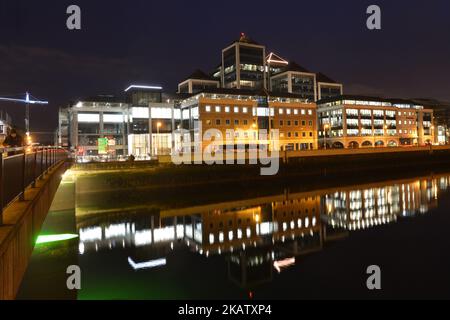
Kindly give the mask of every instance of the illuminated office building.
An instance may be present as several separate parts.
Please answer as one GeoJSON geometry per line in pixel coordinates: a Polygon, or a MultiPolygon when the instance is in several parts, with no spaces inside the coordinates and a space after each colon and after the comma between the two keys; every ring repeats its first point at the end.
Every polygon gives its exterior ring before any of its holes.
{"type": "Polygon", "coordinates": [[[343,85],[339,83],[338,83],[322,73],[321,74],[320,72],[316,74],[316,90],[317,94],[316,99],[317,100],[332,98],[338,96],[343,95],[343,85]]]}
{"type": "Polygon", "coordinates": [[[125,93],[121,97],[103,95],[78,99],[67,107],[60,109],[59,115],[58,141],[60,146],[67,147],[75,151],[78,156],[96,157],[101,156],[117,157],[132,154],[139,159],[145,159],[152,155],[169,154],[172,148],[172,133],[175,126],[179,124],[179,108],[175,108],[176,101],[173,97],[163,93],[162,88],[157,86],[131,85],[125,89],[125,93]],[[149,134],[151,127],[152,135],[149,134]]]}
{"type": "Polygon", "coordinates": [[[185,81],[181,82],[178,86],[178,93],[191,94],[200,92],[204,90],[216,88],[220,88],[220,81],[216,79],[212,76],[207,75],[207,74],[200,70],[197,70],[189,76],[185,81]]]}
{"type": "Polygon", "coordinates": [[[434,139],[433,111],[411,101],[405,100],[345,95],[332,98],[320,100],[318,106],[319,144],[321,148],[347,148],[395,146],[404,145],[424,145],[432,143],[434,139]]]}
{"type": "Polygon", "coordinates": [[[288,60],[273,52],[267,53],[266,45],[255,42],[242,32],[238,39],[222,50],[221,57],[221,63],[208,75],[198,69],[191,76],[179,83],[178,88],[178,93],[195,93],[214,88],[253,90],[258,91],[263,89],[278,94],[294,94],[310,102],[343,94],[343,85],[320,73],[311,72],[293,61],[288,60]]]}
{"type": "Polygon", "coordinates": [[[269,149],[288,150],[311,150],[317,148],[317,136],[316,105],[312,102],[306,102],[303,97],[295,94],[283,94],[271,93],[269,97],[265,91],[258,92],[232,89],[217,89],[215,90],[208,90],[191,96],[181,101],[180,105],[181,111],[181,127],[189,132],[191,141],[197,140],[203,142],[202,148],[207,147],[213,140],[208,134],[208,129],[216,129],[217,138],[223,142],[222,147],[226,144],[231,144],[238,148],[248,149],[251,145],[260,144],[266,144],[269,149]],[[276,144],[271,142],[272,133],[274,129],[279,130],[279,138],[276,144]],[[258,133],[260,129],[265,129],[269,136],[264,140],[260,139],[258,133]],[[201,123],[202,137],[197,136],[200,134],[199,125],[201,123]]]}
{"type": "Polygon", "coordinates": [[[264,45],[261,45],[254,41],[244,34],[241,34],[240,38],[222,50],[222,62],[221,73],[222,87],[225,88],[248,89],[259,89],[266,88],[266,80],[265,76],[266,68],[266,50],[264,45]]]}
{"type": "Polygon", "coordinates": [[[138,159],[146,159],[153,155],[170,154],[172,149],[173,133],[179,123],[179,109],[175,107],[176,101],[173,95],[169,95],[163,92],[163,88],[158,86],[148,86],[132,85],[125,90],[126,98],[129,106],[130,118],[130,129],[127,142],[128,148],[128,154],[132,154],[138,159]],[[149,134],[151,130],[152,134],[149,134]]]}
{"type": "Polygon", "coordinates": [[[129,130],[129,110],[128,105],[124,99],[113,96],[97,96],[83,98],[76,101],[66,108],[61,108],[59,112],[59,142],[61,146],[68,147],[75,151],[78,156],[97,156],[102,155],[119,156],[123,156],[127,154],[127,137],[129,130]]]}

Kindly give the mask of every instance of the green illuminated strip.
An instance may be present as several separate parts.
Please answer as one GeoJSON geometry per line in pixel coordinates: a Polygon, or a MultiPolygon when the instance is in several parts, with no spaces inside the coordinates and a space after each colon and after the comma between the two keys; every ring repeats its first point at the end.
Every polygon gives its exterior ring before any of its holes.
{"type": "Polygon", "coordinates": [[[36,244],[41,244],[55,242],[68,240],[73,239],[78,237],[78,235],[74,234],[57,234],[55,235],[42,235],[38,236],[37,241],[36,239],[36,244]]]}

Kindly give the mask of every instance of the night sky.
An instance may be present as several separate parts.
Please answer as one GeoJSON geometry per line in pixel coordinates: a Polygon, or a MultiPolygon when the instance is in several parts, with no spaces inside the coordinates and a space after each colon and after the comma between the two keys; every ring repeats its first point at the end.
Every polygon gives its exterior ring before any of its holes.
{"type": "MultiPolygon", "coordinates": [[[[368,1],[364,0],[344,1],[243,1],[225,1],[77,0],[0,0],[0,96],[16,95],[28,90],[36,97],[50,101],[50,106],[32,106],[31,131],[51,131],[57,127],[57,108],[78,97],[100,94],[119,94],[131,83],[162,85],[166,91],[176,91],[176,84],[198,68],[208,72],[220,62],[220,50],[239,37],[240,32],[244,32],[254,40],[267,46],[268,51],[274,51],[289,60],[293,60],[311,71],[320,71],[343,83],[345,93],[368,94],[407,98],[422,97],[450,100],[450,2],[446,0],[420,1],[368,1]],[[382,8],[382,30],[372,32],[366,28],[366,7],[376,3],[382,8]],[[82,12],[82,31],[69,31],[66,27],[66,8],[72,4],[80,5],[82,12]]],[[[24,105],[8,104],[0,102],[0,108],[7,109],[19,126],[23,126],[24,105]]]]}

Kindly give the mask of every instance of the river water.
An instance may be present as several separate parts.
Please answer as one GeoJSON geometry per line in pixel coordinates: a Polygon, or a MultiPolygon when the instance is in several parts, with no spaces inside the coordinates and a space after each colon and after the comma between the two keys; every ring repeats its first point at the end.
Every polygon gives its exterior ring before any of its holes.
{"type": "Polygon", "coordinates": [[[51,230],[53,225],[72,225],[74,239],[37,244],[17,298],[24,299],[50,298],[71,299],[251,299],[384,298],[450,298],[450,243],[448,239],[450,227],[450,174],[441,174],[296,193],[286,192],[267,196],[200,204],[196,201],[195,206],[175,207],[166,206],[155,212],[135,211],[107,212],[86,216],[77,216],[77,210],[48,215],[46,230],[51,230]],[[67,290],[67,265],[78,265],[81,271],[81,289],[77,291],[67,290]],[[381,273],[381,290],[368,290],[366,283],[368,277],[367,268],[372,265],[380,266],[381,273]]]}

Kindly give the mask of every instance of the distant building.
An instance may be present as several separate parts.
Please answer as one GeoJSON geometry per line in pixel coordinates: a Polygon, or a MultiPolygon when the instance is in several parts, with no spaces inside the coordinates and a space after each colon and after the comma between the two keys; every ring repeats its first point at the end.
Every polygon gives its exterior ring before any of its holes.
{"type": "Polygon", "coordinates": [[[319,145],[323,148],[352,148],[409,145],[426,145],[434,142],[433,110],[417,104],[412,101],[395,99],[387,99],[376,97],[370,97],[345,95],[318,101],[319,145]]]}
{"type": "Polygon", "coordinates": [[[266,50],[264,45],[261,45],[254,41],[244,34],[242,33],[239,39],[222,50],[222,66],[221,70],[222,88],[249,89],[259,89],[266,88],[266,80],[265,76],[266,68],[266,50]]]}
{"type": "Polygon", "coordinates": [[[274,74],[270,78],[272,91],[280,93],[291,93],[299,95],[300,97],[309,101],[317,101],[316,80],[316,74],[311,72],[294,62],[291,62],[280,68],[278,72],[274,70],[274,74]]]}
{"type": "Polygon", "coordinates": [[[317,100],[332,98],[338,96],[343,95],[343,85],[339,83],[338,83],[327,76],[321,73],[317,73],[316,77],[317,87],[317,100]]]}
{"type": "Polygon", "coordinates": [[[130,129],[128,137],[128,154],[132,154],[136,157],[143,158],[153,155],[170,154],[173,147],[173,133],[180,121],[180,111],[174,107],[177,102],[176,95],[164,93],[162,87],[150,86],[131,86],[126,91],[126,99],[130,114],[130,129]]]}
{"type": "Polygon", "coordinates": [[[1,145],[8,134],[12,127],[12,120],[8,113],[7,113],[2,110],[0,110],[0,148],[1,146],[1,145]]]}
{"type": "Polygon", "coordinates": [[[256,42],[243,33],[238,39],[222,50],[221,62],[209,75],[200,70],[196,70],[191,76],[179,83],[177,92],[193,94],[206,90],[215,88],[249,90],[260,90],[265,89],[271,92],[295,94],[308,101],[313,101],[343,95],[343,85],[331,79],[323,74],[310,71],[293,61],[288,60],[273,52],[267,54],[266,46],[256,42]]]}
{"type": "Polygon", "coordinates": [[[197,70],[192,74],[184,81],[178,85],[178,93],[187,93],[189,94],[201,92],[201,91],[213,88],[220,88],[220,81],[213,77],[206,74],[202,70],[197,70]]]}
{"type": "Polygon", "coordinates": [[[440,144],[450,144],[450,101],[441,101],[434,99],[413,99],[411,100],[417,103],[417,104],[424,105],[433,110],[435,131],[435,138],[434,142],[440,144]]]}
{"type": "Polygon", "coordinates": [[[59,111],[58,144],[72,149],[82,156],[124,156],[132,154],[138,159],[143,159],[156,155],[167,155],[177,151],[194,151],[194,145],[186,145],[186,140],[201,142],[203,150],[213,142],[214,149],[232,145],[237,149],[253,149],[255,145],[283,151],[299,151],[323,148],[348,148],[394,146],[419,146],[434,143],[444,144],[449,142],[450,109],[448,104],[432,100],[422,99],[408,100],[344,95],[343,85],[320,72],[310,71],[294,61],[290,61],[273,52],[267,53],[266,47],[243,34],[221,51],[221,62],[209,73],[198,69],[178,83],[177,93],[166,93],[161,86],[129,85],[120,96],[99,96],[79,99],[59,111]],[[269,136],[265,140],[258,132],[264,128],[269,136]],[[279,138],[275,144],[274,130],[278,130],[279,138]],[[211,129],[216,129],[215,137],[211,137],[211,129]]]}
{"type": "Polygon", "coordinates": [[[108,95],[102,95],[78,99],[65,108],[61,108],[59,112],[58,142],[60,146],[72,149],[80,156],[125,156],[131,154],[141,158],[147,158],[151,155],[162,154],[168,154],[172,148],[172,130],[178,122],[180,110],[174,108],[176,101],[173,97],[163,93],[162,88],[157,86],[132,85],[125,89],[124,94],[120,97],[108,95]],[[149,134],[151,127],[152,135],[149,134]]]}
{"type": "Polygon", "coordinates": [[[60,109],[59,114],[59,136],[58,141],[61,146],[70,148],[75,151],[79,155],[87,156],[110,155],[116,156],[121,155],[126,155],[127,149],[128,120],[130,116],[128,105],[124,99],[113,96],[105,95],[82,98],[75,102],[71,103],[69,107],[60,109]]]}

